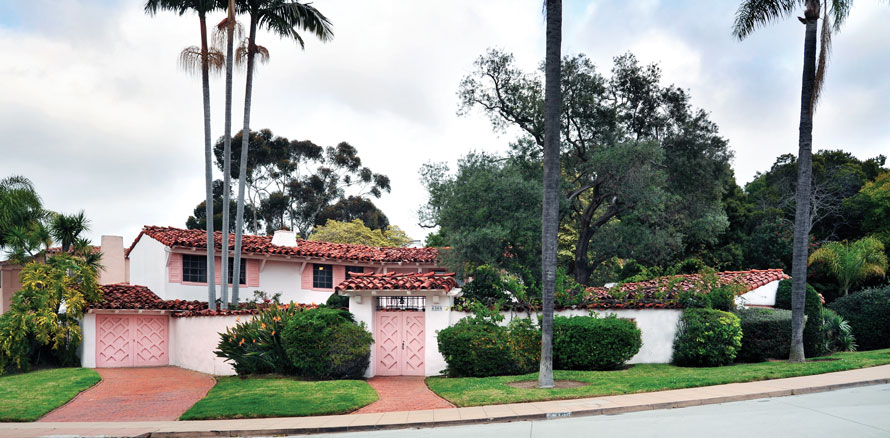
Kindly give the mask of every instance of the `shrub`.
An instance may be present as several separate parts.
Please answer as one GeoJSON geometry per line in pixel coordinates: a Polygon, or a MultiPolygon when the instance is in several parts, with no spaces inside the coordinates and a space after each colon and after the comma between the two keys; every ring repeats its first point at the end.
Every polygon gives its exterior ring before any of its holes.
{"type": "MultiPolygon", "coordinates": [[[[806,291],[805,307],[804,312],[806,316],[806,320],[803,337],[805,356],[810,357],[818,356],[825,353],[822,348],[823,344],[822,339],[822,298],[813,287],[807,284],[806,291]]],[[[792,281],[788,279],[780,281],[777,291],[775,307],[781,309],[791,310],[792,302],[792,281]]]]}
{"type": "Polygon", "coordinates": [[[308,307],[291,303],[287,305],[272,305],[254,317],[246,316],[247,321],[238,323],[221,334],[221,340],[215,353],[218,357],[223,357],[227,362],[231,362],[237,374],[242,375],[252,374],[273,373],[292,375],[296,372],[287,356],[282,340],[282,332],[288,321],[308,307]]]}
{"type": "Polygon", "coordinates": [[[830,354],[840,351],[856,351],[857,347],[851,326],[845,319],[830,309],[824,308],[822,316],[822,331],[823,351],[830,354]]]}
{"type": "Polygon", "coordinates": [[[516,363],[509,343],[510,339],[506,328],[493,324],[475,323],[466,318],[453,326],[439,331],[437,338],[439,349],[447,364],[445,374],[455,377],[482,377],[498,375],[507,375],[513,373],[516,363]]]}
{"type": "Polygon", "coordinates": [[[674,343],[674,355],[673,360],[677,365],[692,366],[718,366],[730,364],[737,355],[742,343],[742,333],[739,318],[731,313],[710,309],[691,308],[684,311],[674,343]]]}
{"type": "Polygon", "coordinates": [[[555,317],[553,322],[554,342],[553,348],[554,368],[570,370],[608,370],[620,367],[640,350],[642,345],[641,332],[633,321],[626,319],[619,319],[613,315],[605,318],[589,317],[555,317]]]}
{"type": "Polygon", "coordinates": [[[536,372],[539,368],[541,351],[541,331],[535,325],[531,318],[515,318],[507,325],[508,337],[508,342],[514,362],[515,371],[520,374],[536,372]]]}
{"type": "Polygon", "coordinates": [[[327,300],[325,304],[328,307],[336,309],[343,309],[348,310],[349,306],[349,296],[342,296],[334,292],[327,300]]]}
{"type": "Polygon", "coordinates": [[[501,276],[501,272],[495,267],[488,265],[480,265],[468,273],[472,277],[472,281],[467,282],[462,289],[463,297],[467,300],[477,300],[485,305],[490,306],[499,301],[507,301],[509,298],[504,291],[504,287],[501,276]]]}
{"type": "Polygon", "coordinates": [[[297,375],[315,379],[330,379],[361,378],[369,363],[370,357],[370,347],[373,342],[373,338],[363,325],[358,325],[354,322],[352,314],[343,310],[320,307],[297,314],[288,321],[282,333],[282,339],[285,351],[297,375]]]}
{"type": "Polygon", "coordinates": [[[885,286],[881,288],[873,288],[853,293],[845,297],[840,298],[831,304],[831,308],[841,316],[847,320],[852,329],[860,350],[870,350],[890,347],[890,286],[885,286]]]}
{"type": "Polygon", "coordinates": [[[780,359],[787,359],[790,349],[791,339],[791,312],[787,310],[758,308],[751,308],[737,311],[740,321],[740,326],[743,334],[741,348],[735,360],[742,362],[762,362],[769,358],[780,359]]]}

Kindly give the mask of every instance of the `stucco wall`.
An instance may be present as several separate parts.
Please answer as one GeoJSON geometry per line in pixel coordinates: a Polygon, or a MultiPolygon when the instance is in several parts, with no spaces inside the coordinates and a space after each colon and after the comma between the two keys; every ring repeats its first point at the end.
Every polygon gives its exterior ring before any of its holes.
{"type": "MultiPolygon", "coordinates": [[[[670,363],[673,350],[673,342],[677,329],[677,325],[682,314],[682,310],[674,309],[607,309],[596,312],[601,318],[615,313],[620,318],[633,319],[641,331],[643,344],[640,350],[628,363],[670,363]]],[[[589,316],[588,310],[562,310],[554,313],[561,316],[589,316]]],[[[470,315],[469,313],[452,311],[450,315],[449,325],[452,325],[461,319],[470,315]]],[[[504,325],[514,318],[524,318],[529,317],[524,313],[502,312],[505,317],[504,325]]],[[[442,326],[435,330],[441,330],[442,326]]]]}
{"type": "MultiPolygon", "coordinates": [[[[147,287],[162,299],[174,299],[180,297],[170,297],[166,295],[167,273],[166,264],[168,247],[144,234],[129,254],[130,283],[147,287]]],[[[206,292],[202,299],[206,301],[206,292]]]]}
{"type": "Polygon", "coordinates": [[[231,365],[213,353],[220,341],[220,333],[233,326],[240,320],[253,317],[249,316],[212,316],[171,318],[170,343],[170,364],[184,368],[215,375],[234,375],[235,371],[231,365]]]}
{"type": "Polygon", "coordinates": [[[739,296],[735,298],[736,305],[753,306],[775,306],[776,294],[779,282],[780,281],[774,281],[739,296]]]}
{"type": "Polygon", "coordinates": [[[85,368],[96,368],[96,333],[96,313],[87,313],[81,321],[82,336],[83,336],[81,345],[78,350],[81,360],[81,366],[85,368]]]}

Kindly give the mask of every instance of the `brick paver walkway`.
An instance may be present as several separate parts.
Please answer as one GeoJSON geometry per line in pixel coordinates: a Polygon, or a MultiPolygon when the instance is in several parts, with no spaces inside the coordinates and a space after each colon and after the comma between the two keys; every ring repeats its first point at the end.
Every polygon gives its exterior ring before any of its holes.
{"type": "Polygon", "coordinates": [[[404,376],[394,376],[392,377],[372,377],[367,381],[377,392],[380,397],[377,401],[354,412],[356,414],[376,413],[453,408],[452,404],[433,393],[425,384],[424,377],[404,376]]]}
{"type": "Polygon", "coordinates": [[[195,403],[206,395],[216,381],[209,375],[174,367],[153,367],[151,368],[102,368],[95,370],[102,376],[102,381],[95,386],[81,393],[68,403],[44,416],[38,421],[45,422],[143,421],[162,420],[175,420],[195,403]]]}

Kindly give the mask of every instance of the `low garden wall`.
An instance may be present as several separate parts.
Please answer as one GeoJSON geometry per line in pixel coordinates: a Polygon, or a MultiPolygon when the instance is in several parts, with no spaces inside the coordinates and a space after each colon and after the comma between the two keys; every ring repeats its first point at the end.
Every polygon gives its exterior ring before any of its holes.
{"type": "Polygon", "coordinates": [[[215,375],[235,375],[234,368],[222,358],[216,356],[213,352],[217,347],[220,341],[220,334],[237,324],[240,320],[253,318],[251,315],[234,316],[229,314],[221,316],[196,316],[171,318],[170,325],[170,365],[178,366],[184,368],[215,375]]]}
{"type": "MultiPolygon", "coordinates": [[[[677,331],[677,325],[683,312],[683,309],[603,309],[596,312],[601,318],[613,314],[620,318],[633,319],[641,331],[642,339],[642,346],[640,350],[628,363],[669,363],[672,357],[673,349],[673,341],[677,331]]],[[[565,316],[588,316],[589,312],[585,310],[557,310],[554,315],[565,316]]],[[[461,319],[472,314],[465,312],[451,311],[449,324],[453,325],[461,319]]],[[[505,316],[504,325],[514,318],[528,318],[527,313],[501,312],[505,316]]],[[[434,330],[440,330],[445,327],[439,327],[434,330]]]]}

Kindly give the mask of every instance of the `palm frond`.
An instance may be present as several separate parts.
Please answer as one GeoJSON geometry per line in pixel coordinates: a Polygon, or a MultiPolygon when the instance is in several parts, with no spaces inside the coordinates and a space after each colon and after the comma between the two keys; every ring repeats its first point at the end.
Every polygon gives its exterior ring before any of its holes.
{"type": "Polygon", "coordinates": [[[314,34],[321,42],[327,42],[333,39],[333,26],[329,19],[309,3],[302,3],[294,1],[279,1],[274,2],[267,8],[251,12],[253,18],[255,13],[258,25],[283,38],[293,39],[301,48],[305,48],[305,42],[300,34],[300,30],[314,34]]]}
{"type": "MultiPolygon", "coordinates": [[[[202,57],[201,50],[197,45],[184,48],[180,54],[179,61],[180,68],[185,72],[189,74],[200,75],[202,70],[202,57]]],[[[209,73],[220,73],[224,71],[225,65],[225,55],[213,47],[207,51],[207,65],[209,73]]]]}
{"type": "Polygon", "coordinates": [[[807,0],[744,0],[736,12],[733,28],[733,35],[741,41],[758,28],[787,17],[793,12],[795,8],[803,6],[807,0]]]}
{"type": "Polygon", "coordinates": [[[832,27],[829,21],[829,10],[828,1],[824,1],[823,5],[822,24],[821,29],[819,53],[817,63],[817,69],[815,74],[812,99],[810,103],[810,114],[814,113],[816,105],[821,97],[825,78],[827,64],[831,49],[832,27]]]}
{"type": "MultiPolygon", "coordinates": [[[[215,26],[212,33],[211,44],[214,48],[224,53],[226,51],[228,42],[227,37],[228,16],[215,26]]],[[[234,22],[235,25],[233,31],[233,40],[238,41],[244,38],[244,30],[242,24],[236,20],[234,22]]]]}

